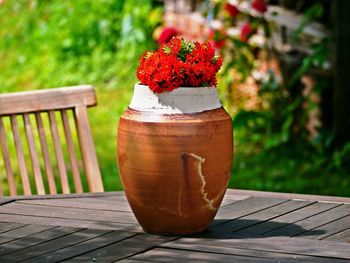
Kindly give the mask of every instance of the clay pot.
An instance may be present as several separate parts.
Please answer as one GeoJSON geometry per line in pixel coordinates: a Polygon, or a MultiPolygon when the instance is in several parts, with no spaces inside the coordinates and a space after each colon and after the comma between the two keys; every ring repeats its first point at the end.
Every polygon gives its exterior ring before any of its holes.
{"type": "Polygon", "coordinates": [[[153,93],[147,86],[135,85],[134,95],[128,109],[123,114],[120,120],[118,130],[117,156],[123,187],[130,205],[138,221],[146,232],[169,234],[184,234],[198,232],[206,229],[215,216],[223,198],[231,173],[233,154],[233,135],[231,119],[219,102],[215,88],[204,87],[192,88],[179,88],[172,91],[159,94],[153,93]]]}

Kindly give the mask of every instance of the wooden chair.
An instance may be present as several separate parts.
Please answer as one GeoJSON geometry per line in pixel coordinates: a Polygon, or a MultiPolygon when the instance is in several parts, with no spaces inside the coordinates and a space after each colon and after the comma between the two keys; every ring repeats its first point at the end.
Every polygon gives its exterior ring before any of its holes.
{"type": "MultiPolygon", "coordinates": [[[[10,93],[0,95],[0,146],[4,160],[3,167],[5,167],[9,195],[17,195],[17,189],[23,188],[24,195],[32,195],[32,190],[35,189],[36,194],[42,195],[47,193],[54,194],[58,193],[56,181],[60,182],[62,193],[71,193],[68,174],[71,174],[76,194],[83,192],[83,188],[79,168],[79,164],[75,148],[80,148],[80,153],[84,168],[87,182],[90,192],[103,192],[104,190],[88,119],[87,107],[97,105],[94,87],[90,86],[76,86],[44,90],[10,93]],[[70,122],[74,118],[76,140],[74,140],[70,122]],[[45,130],[45,124],[50,125],[51,141],[45,130]],[[41,160],[38,154],[37,148],[41,148],[41,160]],[[37,133],[32,125],[35,118],[37,133]],[[27,141],[27,148],[23,147],[22,141],[27,141]],[[61,115],[61,122],[57,121],[57,115],[61,115]],[[64,160],[67,155],[69,156],[69,163],[64,160]],[[68,153],[64,156],[63,145],[68,153]],[[16,158],[16,166],[11,161],[10,161],[16,158]],[[52,159],[57,159],[53,167],[52,159]],[[65,144],[60,143],[64,137],[65,144]],[[19,171],[15,171],[14,167],[18,167],[19,171]],[[69,119],[70,114],[75,117],[69,119]],[[28,166],[33,167],[29,171],[28,166]]],[[[4,194],[1,185],[1,177],[5,177],[0,164],[0,196],[4,194]]]]}

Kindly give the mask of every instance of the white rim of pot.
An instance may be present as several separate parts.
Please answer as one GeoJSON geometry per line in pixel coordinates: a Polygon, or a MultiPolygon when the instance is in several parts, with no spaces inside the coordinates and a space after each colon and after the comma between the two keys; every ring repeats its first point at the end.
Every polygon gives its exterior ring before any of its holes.
{"type": "Polygon", "coordinates": [[[217,109],[222,107],[217,94],[217,89],[214,87],[180,87],[170,92],[155,93],[147,86],[139,84],[135,84],[133,97],[130,103],[129,108],[140,111],[153,113],[164,114],[198,113],[209,110],[217,109]]]}

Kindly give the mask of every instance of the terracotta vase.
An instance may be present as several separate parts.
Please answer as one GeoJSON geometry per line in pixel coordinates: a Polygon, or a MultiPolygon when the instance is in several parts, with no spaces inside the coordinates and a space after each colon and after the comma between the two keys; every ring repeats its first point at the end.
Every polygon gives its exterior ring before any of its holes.
{"type": "Polygon", "coordinates": [[[125,193],[129,203],[138,221],[146,232],[169,234],[183,234],[199,232],[206,229],[215,216],[225,193],[231,173],[233,154],[233,135],[231,119],[219,102],[215,88],[206,87],[190,88],[179,88],[172,91],[159,94],[155,94],[146,86],[136,84],[133,97],[128,108],[121,117],[118,129],[117,154],[120,175],[125,193]]]}

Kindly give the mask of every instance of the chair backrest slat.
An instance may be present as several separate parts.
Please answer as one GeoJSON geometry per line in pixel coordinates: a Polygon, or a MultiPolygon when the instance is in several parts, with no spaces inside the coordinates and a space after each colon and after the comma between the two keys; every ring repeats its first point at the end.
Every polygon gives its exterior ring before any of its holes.
{"type": "Polygon", "coordinates": [[[0,163],[0,195],[4,194],[17,195],[18,193],[28,195],[35,193],[41,195],[47,193],[53,194],[74,192],[83,193],[87,181],[88,191],[93,192],[100,192],[104,191],[103,185],[88,118],[87,107],[96,105],[96,94],[93,86],[82,86],[68,87],[45,90],[0,94],[0,146],[4,161],[0,163]],[[2,173],[5,169],[7,181],[2,173]],[[3,187],[4,180],[8,187],[3,187]],[[18,120],[23,119],[23,124],[18,120]],[[81,180],[84,175],[86,180],[81,180]]]}
{"type": "Polygon", "coordinates": [[[92,139],[91,131],[89,123],[87,111],[86,106],[80,105],[75,108],[74,114],[76,122],[80,146],[83,157],[84,164],[90,192],[98,192],[103,191],[103,185],[100,173],[100,171],[97,159],[95,152],[95,148],[92,139]]]}
{"type": "Polygon", "coordinates": [[[19,130],[16,115],[10,115],[11,124],[15,145],[16,151],[19,167],[23,189],[25,195],[31,195],[31,188],[27,170],[24,156],[23,149],[19,133],[19,130]]]}
{"type": "Polygon", "coordinates": [[[75,153],[73,140],[70,127],[69,120],[67,114],[67,110],[61,110],[62,124],[63,122],[64,131],[66,139],[70,161],[72,172],[75,189],[76,194],[77,193],[82,193],[83,191],[80,175],[78,163],[78,161],[75,153]]]}
{"type": "Polygon", "coordinates": [[[45,131],[42,118],[40,112],[36,112],[35,115],[38,131],[40,142],[44,163],[47,178],[48,182],[49,190],[50,194],[57,194],[57,190],[53,172],[47,142],[45,131]]]}
{"type": "Polygon", "coordinates": [[[49,119],[50,123],[51,133],[53,141],[56,159],[62,188],[63,193],[66,194],[70,193],[70,190],[66,167],[64,160],[63,152],[61,146],[57,125],[55,113],[54,111],[50,111],[48,112],[49,116],[49,119]]]}
{"type": "Polygon", "coordinates": [[[0,115],[21,114],[29,112],[45,111],[76,107],[77,105],[94,106],[96,105],[96,97],[92,86],[82,85],[82,86],[58,88],[54,89],[11,93],[1,95],[0,115]]]}
{"type": "Polygon", "coordinates": [[[6,171],[9,188],[10,195],[17,195],[17,192],[14,177],[13,170],[11,164],[9,152],[8,147],[6,140],[5,131],[4,126],[3,119],[0,115],[0,140],[3,158],[4,160],[5,169],[6,171]]]}
{"type": "Polygon", "coordinates": [[[35,144],[29,114],[25,113],[23,115],[25,130],[26,135],[28,144],[29,151],[33,169],[35,182],[37,191],[37,194],[41,195],[45,194],[45,189],[39,163],[37,152],[35,148],[35,144]]]}

